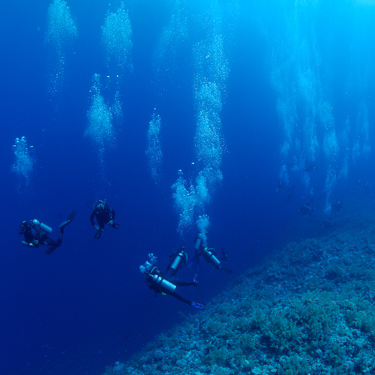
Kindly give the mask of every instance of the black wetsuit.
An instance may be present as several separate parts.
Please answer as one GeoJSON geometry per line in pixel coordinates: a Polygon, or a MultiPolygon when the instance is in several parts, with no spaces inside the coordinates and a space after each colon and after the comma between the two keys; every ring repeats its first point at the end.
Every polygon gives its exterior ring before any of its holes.
{"type": "Polygon", "coordinates": [[[90,217],[90,221],[93,227],[94,225],[95,227],[94,217],[96,218],[99,228],[99,229],[103,230],[106,223],[107,224],[112,220],[114,220],[116,214],[114,210],[110,208],[107,204],[105,204],[104,209],[99,209],[94,207],[94,209],[90,217]]]}
{"type": "Polygon", "coordinates": [[[61,245],[63,238],[64,228],[60,228],[60,234],[56,242],[52,239],[37,226],[33,225],[32,221],[27,224],[26,230],[23,234],[26,242],[27,242],[27,246],[32,247],[39,247],[39,245],[47,245],[48,249],[44,252],[47,254],[51,254],[55,249],[61,245]],[[33,241],[39,241],[36,243],[33,241]]]}

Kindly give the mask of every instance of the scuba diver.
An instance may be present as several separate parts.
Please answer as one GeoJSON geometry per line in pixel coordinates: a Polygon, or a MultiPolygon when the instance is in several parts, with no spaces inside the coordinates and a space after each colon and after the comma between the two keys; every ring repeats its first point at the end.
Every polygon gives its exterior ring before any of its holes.
{"type": "Polygon", "coordinates": [[[114,222],[115,216],[115,211],[108,206],[104,201],[100,200],[94,202],[93,211],[90,217],[90,222],[97,230],[94,236],[95,239],[99,239],[101,236],[104,229],[105,225],[111,226],[116,229],[119,229],[119,223],[114,222]],[[95,224],[94,217],[96,218],[98,224],[95,224]]]}
{"type": "Polygon", "coordinates": [[[180,250],[174,253],[169,256],[170,260],[170,262],[167,267],[164,273],[166,277],[168,274],[170,272],[171,279],[174,279],[175,276],[179,269],[180,270],[186,264],[188,260],[188,256],[183,246],[181,246],[180,250]]]}
{"type": "Polygon", "coordinates": [[[47,249],[45,250],[45,254],[50,255],[55,249],[61,245],[63,237],[65,227],[72,222],[76,215],[76,211],[73,210],[65,221],[60,224],[60,233],[57,241],[51,239],[48,235],[52,232],[52,228],[43,223],[36,219],[22,222],[19,227],[19,234],[24,236],[24,241],[21,242],[25,246],[36,248],[40,245],[47,245],[47,249]]]}
{"type": "Polygon", "coordinates": [[[341,198],[336,199],[336,200],[332,205],[332,210],[338,213],[339,213],[342,207],[343,200],[343,196],[339,197],[341,198]]]}
{"type": "MultiPolygon", "coordinates": [[[[214,266],[214,268],[221,270],[229,274],[233,272],[231,269],[223,267],[220,261],[228,261],[228,258],[223,248],[221,251],[223,256],[219,257],[214,249],[205,247],[203,244],[204,243],[202,234],[198,233],[195,239],[195,260],[194,258],[196,274],[200,271],[199,257],[203,255],[203,257],[206,261],[214,266]],[[200,249],[201,253],[198,253],[200,249]]],[[[194,279],[195,281],[196,275],[194,279]]]]}
{"type": "Polygon", "coordinates": [[[312,205],[314,201],[314,197],[311,193],[304,205],[303,205],[299,208],[298,213],[302,215],[309,215],[310,217],[312,216],[314,211],[315,211],[315,208],[312,208],[311,205],[312,205]]]}
{"type": "Polygon", "coordinates": [[[371,195],[372,195],[373,191],[371,186],[367,181],[364,185],[364,190],[366,194],[371,195]]]}
{"type": "Polygon", "coordinates": [[[183,297],[176,292],[176,288],[180,286],[186,286],[197,285],[197,281],[189,282],[180,282],[176,280],[170,282],[161,271],[156,267],[152,267],[151,271],[145,270],[144,272],[147,277],[145,280],[149,288],[155,292],[155,297],[157,293],[166,294],[172,296],[185,303],[195,308],[200,310],[204,310],[205,306],[204,304],[188,300],[183,297]]]}
{"type": "Polygon", "coordinates": [[[309,162],[307,159],[305,162],[305,167],[304,171],[307,173],[315,171],[317,168],[315,162],[309,162]]]}
{"type": "Polygon", "coordinates": [[[286,198],[282,201],[285,203],[289,203],[292,197],[292,196],[294,189],[294,183],[286,183],[283,178],[281,178],[278,180],[276,192],[286,193],[286,198]]]}
{"type": "Polygon", "coordinates": [[[287,182],[282,178],[280,178],[277,183],[277,187],[276,191],[279,192],[287,192],[287,193],[292,189],[293,189],[292,183],[287,182]]]}
{"type": "Polygon", "coordinates": [[[292,197],[292,195],[295,185],[294,187],[294,183],[290,183],[289,187],[287,191],[287,196],[283,202],[285,203],[289,203],[292,197]]]}

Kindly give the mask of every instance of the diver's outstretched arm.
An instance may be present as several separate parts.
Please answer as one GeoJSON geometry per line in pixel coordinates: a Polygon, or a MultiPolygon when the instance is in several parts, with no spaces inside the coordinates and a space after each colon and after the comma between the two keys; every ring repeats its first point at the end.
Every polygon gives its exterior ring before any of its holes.
{"type": "Polygon", "coordinates": [[[195,302],[194,301],[190,301],[186,299],[177,293],[175,292],[170,292],[168,294],[176,298],[182,302],[183,302],[195,308],[200,310],[204,310],[205,306],[204,304],[195,302]]]}
{"type": "Polygon", "coordinates": [[[229,274],[233,273],[233,271],[231,269],[223,267],[220,267],[220,269],[229,274]]]}

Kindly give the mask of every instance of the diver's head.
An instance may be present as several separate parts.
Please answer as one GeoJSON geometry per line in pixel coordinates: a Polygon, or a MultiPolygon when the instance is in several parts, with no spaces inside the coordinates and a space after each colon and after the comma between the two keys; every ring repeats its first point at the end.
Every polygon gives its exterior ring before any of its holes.
{"type": "Polygon", "coordinates": [[[24,221],[20,224],[19,229],[19,234],[21,235],[25,233],[27,229],[27,224],[29,224],[25,221],[24,221]]]}
{"type": "Polygon", "coordinates": [[[103,201],[99,200],[95,202],[94,208],[98,210],[104,210],[105,206],[105,203],[103,201]]]}

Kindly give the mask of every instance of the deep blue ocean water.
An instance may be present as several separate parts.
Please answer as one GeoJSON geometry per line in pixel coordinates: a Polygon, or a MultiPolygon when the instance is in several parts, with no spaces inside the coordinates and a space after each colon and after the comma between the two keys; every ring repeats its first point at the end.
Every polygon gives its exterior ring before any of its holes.
{"type": "MultiPolygon", "coordinates": [[[[196,88],[205,83],[215,81],[224,61],[230,72],[220,87],[222,109],[219,113],[222,127],[215,129],[223,141],[220,168],[224,179],[208,188],[211,199],[194,215],[205,214],[210,217],[209,246],[226,249],[233,275],[229,276],[203,264],[197,288],[181,290],[181,295],[206,303],[243,271],[256,264],[273,249],[294,238],[287,230],[294,222],[310,219],[296,213],[314,188],[316,214],[330,218],[329,205],[338,197],[366,197],[365,183],[375,188],[373,147],[374,51],[375,2],[371,1],[265,1],[260,5],[255,1],[127,1],[123,2],[132,27],[130,63],[121,70],[122,79],[116,80],[116,66],[107,63],[102,31],[107,12],[117,12],[121,1],[59,1],[67,7],[79,34],[64,50],[64,76],[58,91],[50,95],[51,73],[60,70],[54,46],[45,42],[50,1],[14,1],[0,4],[1,95],[0,106],[2,138],[1,156],[2,242],[0,256],[0,366],[3,374],[95,374],[116,361],[124,361],[159,333],[182,320],[181,314],[195,313],[192,308],[168,296],[154,297],[138,268],[152,251],[158,257],[157,265],[164,269],[171,253],[183,245],[191,257],[197,228],[193,223],[181,237],[177,231],[179,216],[172,193],[180,168],[185,179],[193,184],[204,163],[198,160],[195,144],[199,104],[195,98],[196,88]],[[101,74],[103,97],[108,104],[119,88],[123,118],[113,122],[115,139],[101,157],[98,146],[84,134],[89,125],[88,112],[92,103],[92,75],[101,74]],[[66,228],[62,246],[48,257],[43,248],[33,249],[22,246],[17,228],[22,221],[37,218],[54,228],[51,237],[56,239],[59,225],[73,209],[78,212],[74,222],[66,228]],[[160,141],[163,157],[158,185],[151,178],[146,152],[148,127],[154,110],[161,118],[160,141]],[[120,231],[107,227],[99,241],[94,239],[87,204],[101,198],[116,210],[120,231]],[[11,149],[16,139],[24,136],[32,147],[35,161],[26,187],[25,178],[11,170],[17,158],[11,149]],[[215,60],[211,73],[199,78],[199,59],[203,57],[196,53],[198,43],[211,41],[218,35],[224,43],[215,46],[225,58],[215,60]],[[172,36],[161,61],[155,58],[162,35],[169,30],[172,36]],[[286,192],[275,191],[280,180],[294,185],[291,201],[285,204],[286,192]],[[303,170],[306,160],[317,165],[307,184],[303,170]],[[289,146],[288,152],[280,152],[285,141],[289,146]],[[176,37],[178,29],[186,30],[181,38],[176,37]],[[283,118],[289,118],[286,127],[283,118]]],[[[194,271],[184,268],[179,275],[181,280],[191,280],[194,271]]]]}

